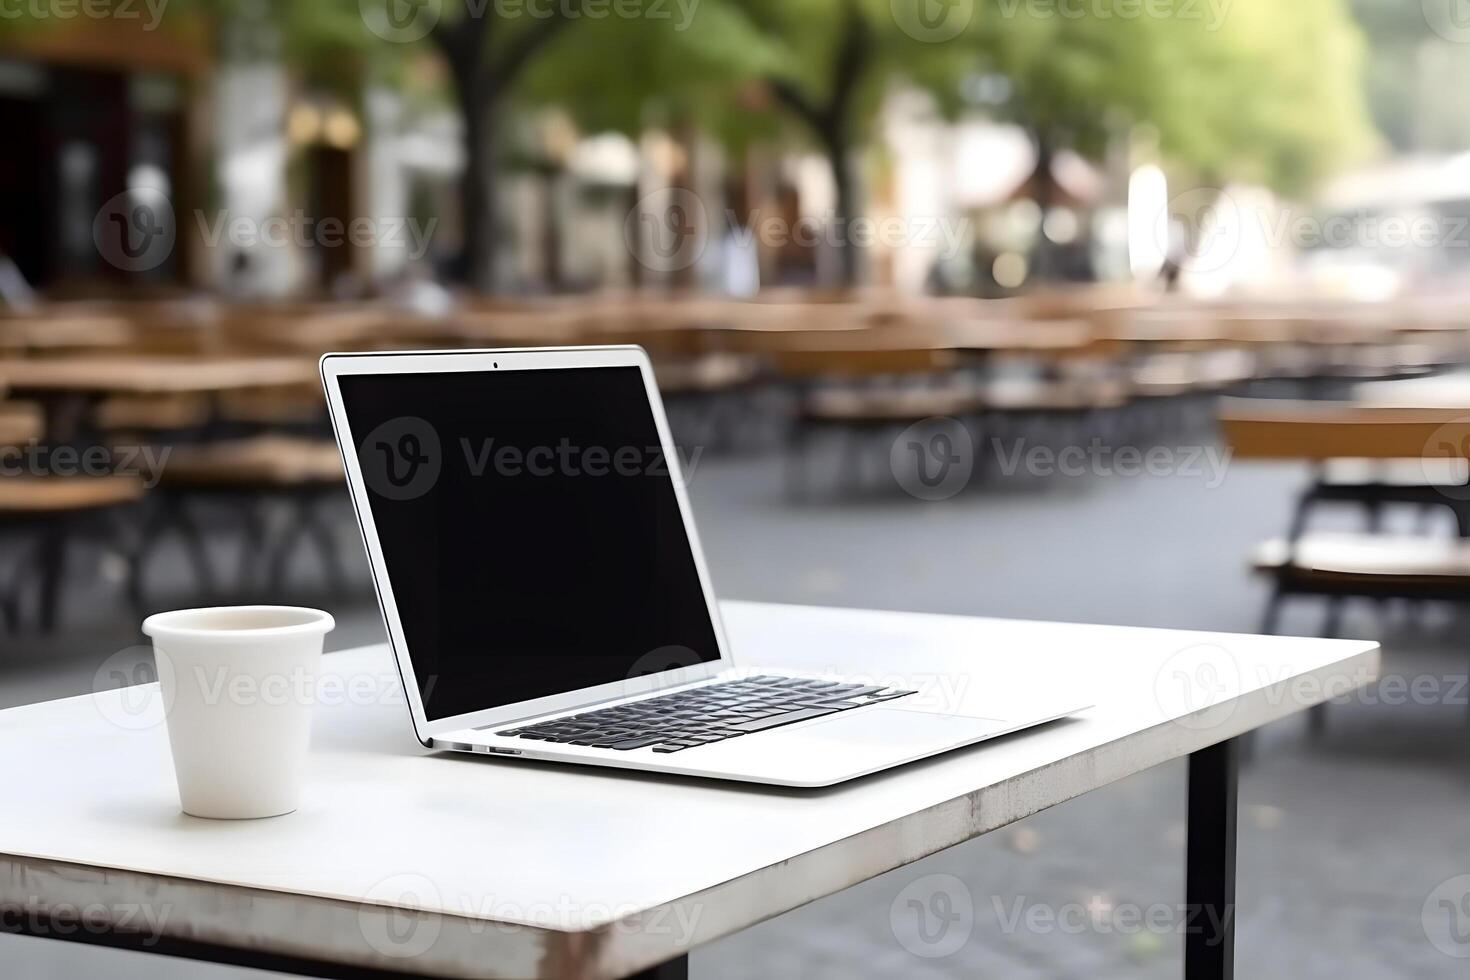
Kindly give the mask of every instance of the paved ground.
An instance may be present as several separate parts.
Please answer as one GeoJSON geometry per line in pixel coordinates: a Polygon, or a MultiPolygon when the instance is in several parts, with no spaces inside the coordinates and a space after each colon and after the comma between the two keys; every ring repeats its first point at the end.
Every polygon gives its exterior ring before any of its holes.
{"type": "MultiPolygon", "coordinates": [[[[793,504],[782,495],[778,458],[703,460],[692,477],[696,508],[719,590],[728,597],[1110,623],[1249,631],[1256,625],[1264,593],[1244,572],[1247,546],[1283,528],[1292,489],[1303,479],[1295,467],[1233,466],[1218,487],[1206,476],[1053,478],[1012,482],[933,504],[886,492],[793,504]]],[[[1329,735],[1311,743],[1296,721],[1267,732],[1259,761],[1245,773],[1240,885],[1239,972],[1263,980],[1350,980],[1463,977],[1470,952],[1470,886],[1435,888],[1470,869],[1470,707],[1466,707],[1464,634],[1434,610],[1411,630],[1400,616],[1383,625],[1365,609],[1349,620],[1350,633],[1384,637],[1390,671],[1437,688],[1429,703],[1406,703],[1390,688],[1334,710],[1329,735]]],[[[1153,771],[758,927],[694,955],[695,974],[715,978],[800,977],[1166,978],[1179,975],[1184,772],[1176,765],[1153,771]]],[[[6,641],[0,660],[0,705],[89,691],[102,658],[137,641],[129,618],[100,586],[74,606],[71,632],[51,641],[6,641]]],[[[30,940],[0,939],[5,978],[49,980],[78,977],[223,980],[257,975],[30,940]]],[[[380,630],[369,603],[339,605],[338,647],[374,639],[380,630]]],[[[1304,607],[1287,621],[1295,631],[1312,632],[1320,612],[1304,607]]],[[[283,585],[281,599],[319,603],[321,597],[283,585]]]]}

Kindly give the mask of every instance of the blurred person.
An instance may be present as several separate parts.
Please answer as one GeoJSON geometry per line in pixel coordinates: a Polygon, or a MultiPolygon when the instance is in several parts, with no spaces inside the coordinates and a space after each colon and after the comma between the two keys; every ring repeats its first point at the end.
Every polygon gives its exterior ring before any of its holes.
{"type": "Polygon", "coordinates": [[[37,294],[14,261],[6,254],[0,251],[0,299],[8,309],[23,311],[30,311],[38,306],[37,294]]]}

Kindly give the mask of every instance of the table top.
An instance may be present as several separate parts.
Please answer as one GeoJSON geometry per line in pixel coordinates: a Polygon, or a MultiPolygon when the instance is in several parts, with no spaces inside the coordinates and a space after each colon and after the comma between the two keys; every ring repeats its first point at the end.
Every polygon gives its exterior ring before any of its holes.
{"type": "Polygon", "coordinates": [[[303,809],[287,817],[235,824],[181,815],[155,686],[116,690],[103,662],[97,695],[0,711],[0,751],[7,789],[0,799],[0,903],[154,910],[170,935],[256,951],[443,977],[546,976],[596,978],[626,975],[1158,764],[1177,759],[1368,683],[1379,672],[1379,647],[1369,642],[1245,636],[731,603],[723,608],[741,666],[826,671],[915,686],[935,708],[1014,717],[1077,690],[1097,706],[1073,719],[824,790],[794,790],[427,752],[414,741],[397,674],[384,647],[368,648],[327,657],[303,809]]]}
{"type": "Polygon", "coordinates": [[[0,317],[0,350],[11,349],[27,351],[102,348],[123,348],[136,340],[136,333],[128,319],[121,316],[93,313],[75,313],[62,315],[0,317]]]}
{"type": "Polygon", "coordinates": [[[1354,399],[1367,406],[1390,408],[1425,408],[1463,410],[1470,415],[1470,372],[1459,371],[1431,377],[1363,383],[1354,388],[1354,399]]]}
{"type": "Polygon", "coordinates": [[[207,393],[230,389],[282,387],[313,382],[316,376],[316,364],[309,358],[232,356],[199,358],[189,357],[107,357],[85,356],[0,362],[0,384],[18,392],[153,394],[207,393]]]}

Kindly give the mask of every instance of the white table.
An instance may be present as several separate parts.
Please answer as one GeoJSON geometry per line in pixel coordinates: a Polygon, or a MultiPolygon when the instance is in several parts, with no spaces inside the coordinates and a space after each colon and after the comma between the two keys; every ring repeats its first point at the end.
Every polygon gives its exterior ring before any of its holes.
{"type": "MultiPolygon", "coordinates": [[[[1191,756],[1188,903],[1204,912],[1234,909],[1235,737],[1376,679],[1380,655],[1376,643],[1225,635],[729,603],[725,612],[737,656],[747,665],[829,669],[920,686],[922,697],[981,714],[1022,711],[1035,693],[1065,684],[1087,691],[1097,706],[1078,718],[824,791],[795,791],[427,752],[415,742],[392,660],[381,646],[328,656],[305,802],[296,815],[259,822],[210,822],[180,814],[156,687],[138,687],[0,712],[0,912],[9,931],[146,948],[169,954],[325,976],[549,977],[687,976],[687,951],[1166,761],[1191,756]],[[80,910],[91,912],[91,927],[75,928],[80,910]],[[72,917],[67,936],[55,925],[72,917]]],[[[1185,941],[1190,980],[1230,977],[1233,937],[1191,933],[1185,941]]]]}

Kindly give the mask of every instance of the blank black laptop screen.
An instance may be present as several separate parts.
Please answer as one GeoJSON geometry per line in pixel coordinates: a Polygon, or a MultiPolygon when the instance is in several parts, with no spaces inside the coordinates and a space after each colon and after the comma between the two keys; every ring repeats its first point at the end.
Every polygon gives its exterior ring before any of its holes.
{"type": "Polygon", "coordinates": [[[641,374],[635,366],[580,369],[340,376],[340,388],[386,567],[429,721],[719,659],[717,642],[641,374]]]}

